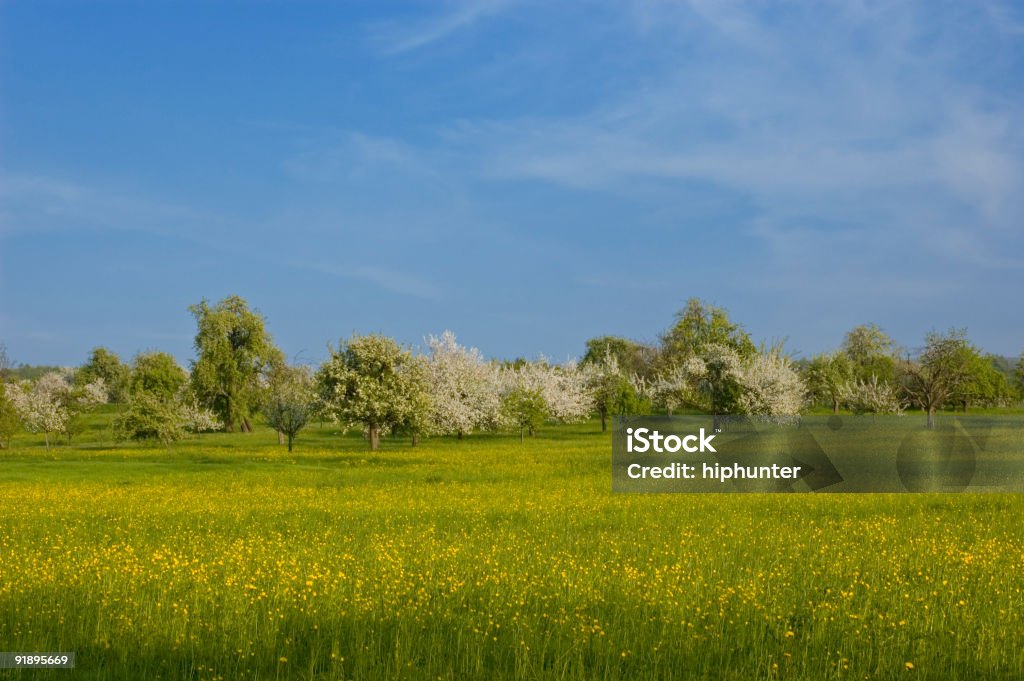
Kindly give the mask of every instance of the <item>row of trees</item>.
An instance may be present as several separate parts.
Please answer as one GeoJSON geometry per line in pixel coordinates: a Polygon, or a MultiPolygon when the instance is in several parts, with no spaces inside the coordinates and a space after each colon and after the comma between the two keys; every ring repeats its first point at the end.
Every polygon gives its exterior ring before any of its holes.
{"type": "MultiPolygon", "coordinates": [[[[610,415],[691,410],[715,414],[746,414],[779,417],[793,416],[818,403],[859,413],[900,413],[910,405],[928,411],[930,424],[937,409],[975,404],[998,405],[1019,399],[1024,382],[1024,357],[1017,368],[1017,387],[958,330],[927,335],[924,348],[915,354],[900,349],[875,325],[852,328],[839,349],[797,363],[786,354],[781,343],[759,346],[724,310],[692,298],[655,345],[608,336],[589,340],[583,362],[552,363],[546,360],[487,361],[478,350],[460,345],[450,331],[427,340],[425,352],[415,352],[382,335],[355,336],[340,343],[319,368],[290,365],[267,331],[263,318],[236,295],[212,305],[205,301],[190,308],[197,325],[194,360],[187,372],[168,353],[142,352],[128,365],[105,348],[96,348],[79,370],[50,372],[33,381],[0,379],[0,442],[20,428],[44,434],[48,446],[52,434],[72,439],[88,412],[104,401],[123,404],[113,424],[116,437],[171,442],[188,434],[217,430],[249,432],[258,413],[291,449],[295,437],[312,419],[330,419],[346,429],[361,428],[373,449],[391,432],[410,435],[414,444],[424,435],[451,435],[461,438],[475,432],[512,429],[531,436],[546,422],[577,422],[599,413],[604,430],[610,415]]],[[[0,373],[7,368],[6,354],[0,353],[0,373]]]]}
{"type": "Polygon", "coordinates": [[[796,362],[785,355],[781,344],[757,347],[741,326],[732,322],[725,311],[692,298],[676,318],[675,324],[653,346],[608,336],[589,341],[584,362],[620,366],[629,377],[625,384],[638,396],[649,398],[654,408],[670,413],[678,409],[693,409],[716,414],[738,413],[768,415],[792,415],[816,405],[826,405],[837,413],[844,408],[856,413],[898,414],[911,407],[926,411],[931,426],[937,409],[968,408],[973,405],[1006,406],[1024,398],[1024,354],[1018,362],[1014,376],[1000,369],[1001,358],[984,354],[970,342],[963,329],[928,333],[923,347],[913,352],[901,348],[878,327],[869,323],[848,331],[839,350],[796,362]]]}

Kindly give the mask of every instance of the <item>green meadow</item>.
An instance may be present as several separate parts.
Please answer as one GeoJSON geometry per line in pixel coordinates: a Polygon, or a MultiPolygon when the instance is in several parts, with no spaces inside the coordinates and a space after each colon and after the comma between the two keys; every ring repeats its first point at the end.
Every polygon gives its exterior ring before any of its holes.
{"type": "Polygon", "coordinates": [[[8,652],[76,652],[75,670],[6,670],[0,677],[16,679],[814,679],[1024,679],[1024,497],[1007,495],[616,495],[611,492],[610,436],[597,423],[548,427],[521,443],[517,434],[425,439],[416,448],[404,439],[386,439],[375,453],[359,435],[341,435],[329,424],[305,430],[290,455],[267,427],[250,434],[209,434],[166,446],[112,443],[109,408],[103,408],[74,444],[45,449],[41,440],[22,434],[0,458],[0,648],[8,652]]]}

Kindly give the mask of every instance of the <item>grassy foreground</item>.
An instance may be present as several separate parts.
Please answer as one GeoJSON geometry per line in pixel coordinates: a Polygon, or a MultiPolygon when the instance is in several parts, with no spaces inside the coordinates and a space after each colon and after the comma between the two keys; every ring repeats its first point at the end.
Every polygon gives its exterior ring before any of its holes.
{"type": "Polygon", "coordinates": [[[113,446],[100,418],[79,445],[47,451],[25,436],[0,458],[0,649],[8,651],[75,651],[77,669],[0,671],[0,678],[53,679],[1024,679],[1024,497],[988,495],[612,495],[609,438],[594,424],[549,429],[523,444],[510,435],[426,440],[417,449],[393,440],[371,455],[362,439],[313,428],[290,456],[269,433],[206,436],[170,447],[113,446]]]}

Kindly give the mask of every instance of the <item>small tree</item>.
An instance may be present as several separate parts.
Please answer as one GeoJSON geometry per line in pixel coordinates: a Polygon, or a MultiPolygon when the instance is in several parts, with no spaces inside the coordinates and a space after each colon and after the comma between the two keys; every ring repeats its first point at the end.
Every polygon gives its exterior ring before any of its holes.
{"type": "Polygon", "coordinates": [[[275,373],[264,408],[264,414],[268,424],[287,437],[288,452],[292,451],[294,441],[298,434],[308,423],[314,414],[315,404],[315,392],[313,380],[308,369],[304,367],[282,366],[275,373]]]}
{"type": "Polygon", "coordinates": [[[900,396],[898,390],[893,384],[879,380],[878,375],[873,375],[867,380],[858,378],[847,382],[840,386],[839,397],[841,402],[856,415],[870,414],[891,414],[898,415],[902,413],[906,406],[900,396]]]}
{"type": "Polygon", "coordinates": [[[524,431],[528,432],[531,437],[535,436],[537,430],[547,419],[549,415],[548,405],[544,397],[542,389],[538,387],[528,388],[520,385],[511,388],[503,396],[502,400],[504,412],[509,422],[520,430],[521,443],[524,439],[524,431]]]}
{"type": "Polygon", "coordinates": [[[967,341],[965,331],[954,329],[946,334],[931,332],[926,337],[926,346],[916,359],[906,359],[901,366],[902,388],[910,399],[927,412],[927,424],[929,428],[934,428],[934,415],[938,408],[962,398],[963,392],[971,379],[971,357],[978,352],[967,341]]]}
{"type": "Polygon", "coordinates": [[[153,439],[167,445],[184,437],[189,426],[202,430],[204,417],[197,404],[192,414],[185,405],[192,402],[187,395],[187,374],[170,354],[160,352],[147,352],[136,355],[127,382],[127,398],[124,408],[114,421],[114,435],[117,440],[142,440],[153,439]]]}
{"type": "Polygon", "coordinates": [[[428,387],[422,363],[417,361],[409,350],[403,348],[392,339],[379,335],[360,336],[356,335],[346,342],[342,342],[337,350],[330,348],[330,358],[321,366],[316,375],[317,392],[328,414],[345,427],[361,425],[368,435],[371,450],[378,449],[381,435],[412,420],[414,411],[421,409],[424,402],[423,395],[428,393],[428,387]]]}
{"type": "Polygon", "coordinates": [[[1023,351],[1016,365],[1015,375],[1019,396],[1024,400],[1024,353],[1023,351]]]}
{"type": "Polygon", "coordinates": [[[42,376],[34,382],[24,381],[12,385],[11,397],[25,429],[32,433],[43,433],[46,447],[50,447],[50,434],[63,433],[71,416],[67,408],[70,386],[61,373],[51,372],[42,376]]]}
{"type": "Polygon", "coordinates": [[[223,424],[212,410],[202,406],[191,392],[186,387],[177,396],[178,409],[184,429],[189,432],[198,435],[205,433],[223,430],[223,424]]]}
{"type": "Polygon", "coordinates": [[[601,432],[607,431],[607,417],[614,409],[616,403],[620,401],[621,396],[622,384],[625,378],[616,358],[607,348],[604,357],[599,360],[594,360],[583,365],[587,378],[587,385],[601,419],[601,432]]]}
{"type": "Polygon", "coordinates": [[[127,381],[130,374],[130,367],[123,363],[116,354],[104,347],[96,347],[91,352],[87,361],[75,374],[75,385],[86,385],[101,379],[107,388],[106,402],[119,403],[126,399],[128,390],[127,381]]]}
{"type": "Polygon", "coordinates": [[[574,361],[561,365],[552,365],[542,358],[535,362],[519,362],[502,368],[500,375],[502,398],[506,419],[511,425],[526,429],[532,437],[544,422],[574,423],[584,421],[593,413],[594,407],[593,397],[587,386],[587,376],[574,361]]]}
{"type": "Polygon", "coordinates": [[[77,435],[84,429],[83,416],[92,411],[98,406],[107,402],[109,392],[103,379],[97,378],[90,383],[71,385],[63,396],[64,404],[68,417],[65,421],[62,431],[70,445],[73,436],[77,435]]]}
{"type": "Polygon", "coordinates": [[[114,420],[114,436],[118,441],[127,439],[140,440],[154,439],[167,446],[185,436],[185,421],[180,403],[176,399],[165,400],[155,393],[141,391],[131,393],[124,409],[114,420]]]}
{"type": "Polygon", "coordinates": [[[841,406],[844,386],[854,380],[852,364],[847,354],[840,352],[835,352],[830,354],[821,354],[813,357],[804,369],[804,379],[811,397],[817,402],[823,402],[831,406],[833,413],[837,414],[841,406]]]}
{"type": "MultiPolygon", "coordinates": [[[[592,401],[601,419],[602,432],[607,431],[607,417],[611,414],[621,414],[636,413],[650,406],[639,393],[634,382],[622,368],[616,356],[607,350],[603,360],[592,360],[580,365],[592,401]]],[[[637,381],[646,384],[645,380],[638,376],[637,381]]]]}
{"type": "Polygon", "coordinates": [[[20,417],[14,400],[11,395],[17,388],[0,379],[0,448],[10,447],[13,436],[17,433],[20,428],[20,417]]]}

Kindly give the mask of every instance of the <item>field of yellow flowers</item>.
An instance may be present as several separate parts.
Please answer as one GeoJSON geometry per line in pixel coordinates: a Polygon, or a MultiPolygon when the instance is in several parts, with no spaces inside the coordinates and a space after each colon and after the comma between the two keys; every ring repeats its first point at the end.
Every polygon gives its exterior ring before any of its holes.
{"type": "Polygon", "coordinates": [[[30,652],[75,651],[75,670],[7,670],[0,678],[37,679],[888,679],[1024,679],[1024,497],[988,495],[612,495],[609,436],[589,424],[546,429],[533,439],[499,436],[425,440],[416,448],[394,440],[372,454],[361,439],[314,428],[289,456],[268,431],[247,435],[209,435],[165,448],[110,444],[99,427],[80,444],[46,450],[25,435],[0,457],[0,650],[30,652]]]}

